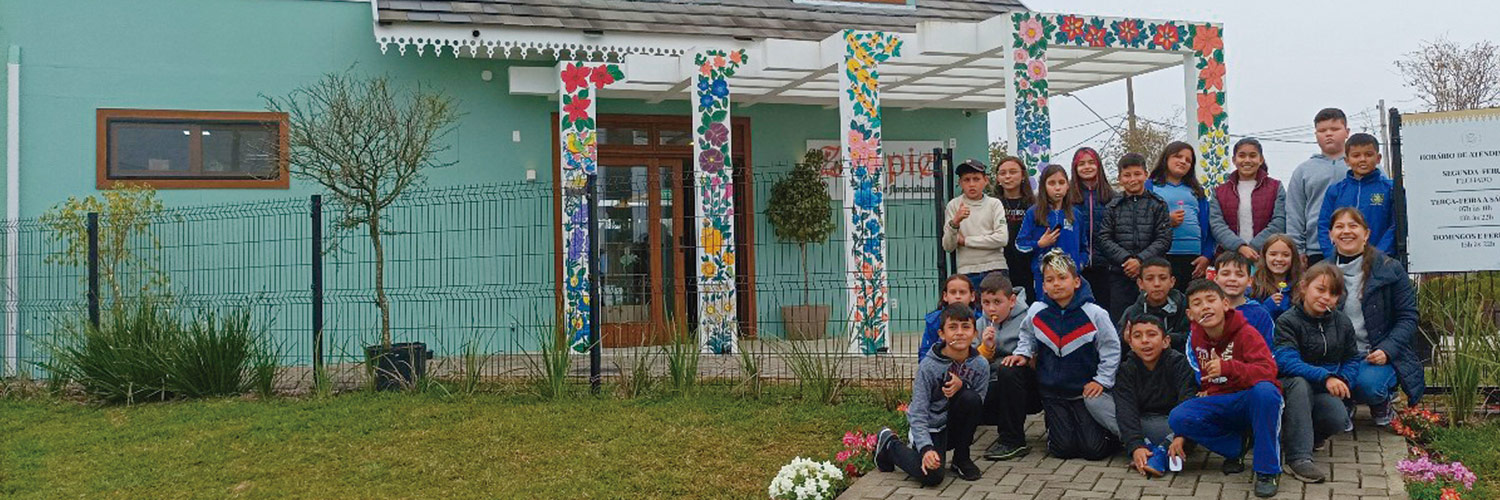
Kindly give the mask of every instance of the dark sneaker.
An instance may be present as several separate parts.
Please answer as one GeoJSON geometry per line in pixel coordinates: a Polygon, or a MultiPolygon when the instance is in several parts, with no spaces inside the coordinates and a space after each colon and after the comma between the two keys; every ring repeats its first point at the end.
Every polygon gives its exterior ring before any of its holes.
{"type": "Polygon", "coordinates": [[[1316,464],[1311,460],[1303,460],[1295,463],[1291,464],[1289,468],[1293,476],[1305,483],[1323,483],[1326,479],[1326,475],[1321,467],[1316,464]]]}
{"type": "Polygon", "coordinates": [[[1242,458],[1239,457],[1231,458],[1226,457],[1221,468],[1224,474],[1228,475],[1242,473],[1245,469],[1242,458]]]}
{"type": "Polygon", "coordinates": [[[1317,452],[1325,451],[1327,448],[1329,440],[1327,439],[1323,439],[1315,442],[1313,450],[1317,452]]]}
{"type": "Polygon", "coordinates": [[[1393,413],[1389,399],[1381,404],[1370,406],[1370,412],[1375,425],[1383,427],[1389,425],[1393,417],[1393,413]]]}
{"type": "Polygon", "coordinates": [[[1271,497],[1277,494],[1279,488],[1278,483],[1279,478],[1277,474],[1266,474],[1256,473],[1254,492],[1255,496],[1262,498],[1271,497]]]}
{"type": "Polygon", "coordinates": [[[888,428],[883,428],[878,434],[874,458],[878,470],[882,472],[890,472],[894,471],[894,465],[887,455],[891,440],[895,439],[893,431],[888,428]]]}
{"type": "Polygon", "coordinates": [[[981,471],[971,459],[963,458],[955,458],[951,466],[951,470],[960,478],[967,481],[975,481],[981,478],[981,471]]]}
{"type": "Polygon", "coordinates": [[[1009,460],[1026,456],[1029,452],[1029,447],[1025,446],[1014,447],[1000,443],[998,440],[988,448],[983,456],[984,459],[991,460],[1009,460]]]}

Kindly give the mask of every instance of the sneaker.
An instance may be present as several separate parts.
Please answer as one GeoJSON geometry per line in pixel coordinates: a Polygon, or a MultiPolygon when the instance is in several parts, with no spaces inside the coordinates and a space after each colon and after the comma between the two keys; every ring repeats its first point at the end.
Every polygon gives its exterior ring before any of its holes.
{"type": "Polygon", "coordinates": [[[882,428],[878,434],[874,458],[878,470],[882,472],[890,472],[894,471],[894,466],[887,454],[891,440],[895,439],[894,432],[889,428],[882,428]]]}
{"type": "Polygon", "coordinates": [[[1370,412],[1375,425],[1382,427],[1388,426],[1392,420],[1393,416],[1390,400],[1389,399],[1385,402],[1377,405],[1370,405],[1370,412]]]}
{"type": "Polygon", "coordinates": [[[989,460],[1001,460],[999,461],[1009,460],[1026,456],[1029,452],[1029,447],[1023,445],[1018,447],[1014,447],[1003,444],[998,440],[988,448],[982,458],[989,460]]]}
{"type": "Polygon", "coordinates": [[[1279,475],[1275,474],[1268,474],[1256,473],[1254,492],[1255,496],[1262,498],[1270,497],[1276,495],[1279,489],[1278,485],[1279,475]]]}
{"type": "Polygon", "coordinates": [[[950,468],[959,478],[968,481],[975,481],[981,478],[981,471],[971,459],[965,458],[955,458],[950,468]]]}
{"type": "Polygon", "coordinates": [[[1229,475],[1241,473],[1245,470],[1242,458],[1239,457],[1231,458],[1226,457],[1221,468],[1224,474],[1229,475]]]}
{"type": "Polygon", "coordinates": [[[1346,403],[1347,415],[1344,432],[1349,432],[1353,431],[1354,427],[1353,421],[1356,410],[1356,405],[1352,404],[1346,403]]]}
{"type": "Polygon", "coordinates": [[[1329,439],[1323,439],[1315,442],[1313,449],[1316,452],[1321,452],[1326,450],[1328,445],[1329,439]]]}
{"type": "Polygon", "coordinates": [[[1293,476],[1305,483],[1323,483],[1326,479],[1326,475],[1321,468],[1311,460],[1303,460],[1291,464],[1289,468],[1293,476]]]}

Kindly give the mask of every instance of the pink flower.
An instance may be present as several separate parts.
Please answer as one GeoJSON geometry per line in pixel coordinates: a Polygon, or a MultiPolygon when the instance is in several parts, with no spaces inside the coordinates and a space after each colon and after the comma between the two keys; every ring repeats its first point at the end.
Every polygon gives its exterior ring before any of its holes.
{"type": "Polygon", "coordinates": [[[857,438],[853,432],[846,432],[842,440],[843,445],[847,447],[853,447],[857,442],[857,438]]]}
{"type": "Polygon", "coordinates": [[[1041,80],[1046,78],[1047,74],[1047,66],[1044,60],[1031,60],[1027,65],[1031,80],[1041,80]]]}
{"type": "Polygon", "coordinates": [[[1015,62],[1024,63],[1029,60],[1029,54],[1023,49],[1016,49],[1013,56],[1015,62]]]}
{"type": "Polygon", "coordinates": [[[1034,44],[1043,37],[1043,28],[1041,22],[1035,18],[1031,18],[1020,23],[1018,27],[1018,31],[1022,39],[1024,44],[1029,45],[1034,44]]]}
{"type": "Polygon", "coordinates": [[[848,461],[850,450],[844,450],[839,452],[836,456],[836,460],[840,462],[848,461]]]}
{"type": "Polygon", "coordinates": [[[876,448],[878,435],[876,434],[869,434],[865,442],[865,449],[872,451],[876,448]]]}

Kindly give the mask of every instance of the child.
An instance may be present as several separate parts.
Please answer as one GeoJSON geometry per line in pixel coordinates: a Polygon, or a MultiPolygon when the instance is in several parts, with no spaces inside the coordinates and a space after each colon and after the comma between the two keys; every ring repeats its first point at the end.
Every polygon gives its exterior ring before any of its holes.
{"type": "Polygon", "coordinates": [[[1225,292],[1230,305],[1242,313],[1249,325],[1261,333],[1268,346],[1275,344],[1274,319],[1270,314],[1258,301],[1247,298],[1246,292],[1251,283],[1250,274],[1253,263],[1242,254],[1230,252],[1224,252],[1215,259],[1216,274],[1213,281],[1225,292]]]}
{"type": "Polygon", "coordinates": [[[1289,179],[1286,198],[1287,234],[1295,241],[1299,252],[1306,256],[1308,266],[1322,259],[1325,254],[1331,255],[1333,250],[1319,247],[1319,218],[1325,194],[1329,186],[1343,177],[1348,168],[1344,158],[1346,140],[1350,137],[1345,114],[1337,108],[1324,108],[1314,116],[1315,137],[1321,152],[1300,164],[1289,179]]]}
{"type": "MultiPolygon", "coordinates": [[[[1035,205],[1026,212],[1018,239],[1017,248],[1034,256],[1046,254],[1055,248],[1064,251],[1073,263],[1087,264],[1082,250],[1077,222],[1083,217],[1073,205],[1072,198],[1068,195],[1069,183],[1065,169],[1058,165],[1048,165],[1037,178],[1044,192],[1035,205]]],[[[1042,297],[1043,284],[1040,257],[1033,260],[1033,296],[1042,297]]]]}
{"type": "Polygon", "coordinates": [[[1175,279],[1172,274],[1171,264],[1162,257],[1154,257],[1145,261],[1142,265],[1137,284],[1141,291],[1136,302],[1125,310],[1121,317],[1120,331],[1128,332],[1127,324],[1145,315],[1152,315],[1163,319],[1165,331],[1170,339],[1170,348],[1186,354],[1186,345],[1190,330],[1187,315],[1187,303],[1186,296],[1175,288],[1175,279]]]}
{"type": "Polygon", "coordinates": [[[971,282],[971,288],[977,288],[983,277],[993,271],[1005,272],[1007,267],[1003,252],[1009,240],[1009,233],[1003,204],[997,199],[985,195],[984,188],[988,184],[987,167],[978,161],[971,159],[954,168],[963,194],[948,202],[941,243],[943,250],[956,253],[957,271],[968,276],[971,282]]]}
{"type": "Polygon", "coordinates": [[[1347,177],[1329,187],[1324,197],[1318,223],[1318,241],[1325,250],[1333,247],[1329,235],[1331,217],[1336,208],[1353,207],[1359,210],[1369,225],[1372,245],[1387,255],[1394,254],[1395,221],[1391,196],[1393,184],[1378,168],[1381,158],[1377,139],[1370,134],[1358,133],[1350,137],[1345,148],[1347,161],[1349,168],[1347,177]]]}
{"type": "Polygon", "coordinates": [[[1274,319],[1279,317],[1291,304],[1290,284],[1298,283],[1304,268],[1302,257],[1297,251],[1295,242],[1288,235],[1274,235],[1267,240],[1262,250],[1254,275],[1252,290],[1250,296],[1261,302],[1274,319]]]}
{"type": "Polygon", "coordinates": [[[1114,437],[1118,432],[1114,411],[1114,399],[1104,391],[1112,386],[1120,355],[1120,340],[1105,310],[1092,302],[1092,294],[1083,285],[1078,269],[1072,259],[1061,250],[1052,250],[1041,259],[1045,296],[1030,308],[1025,326],[1013,355],[1004,358],[1002,364],[1012,367],[1024,365],[1035,357],[1037,378],[1045,415],[1049,454],[1057,458],[1105,459],[1112,453],[1114,437]]]}
{"type": "Polygon", "coordinates": [[[1169,457],[1185,458],[1184,439],[1173,435],[1167,421],[1168,413],[1182,402],[1192,398],[1197,390],[1197,381],[1185,354],[1169,348],[1170,339],[1167,335],[1161,318],[1146,313],[1125,324],[1132,354],[1123,357],[1117,373],[1113,393],[1122,443],[1131,451],[1133,468],[1148,477],[1160,477],[1166,470],[1169,457]]]}
{"type": "Polygon", "coordinates": [[[948,305],[957,304],[970,305],[974,298],[972,282],[964,274],[955,274],[950,276],[944,281],[940,301],[936,309],[925,316],[925,328],[918,352],[919,360],[927,354],[933,345],[940,341],[940,331],[942,326],[941,314],[948,305]]]}
{"type": "Polygon", "coordinates": [[[1169,414],[1169,425],[1174,433],[1225,457],[1223,468],[1227,474],[1243,471],[1244,435],[1249,430],[1254,438],[1255,495],[1269,498],[1277,493],[1280,467],[1279,430],[1283,400],[1276,377],[1277,367],[1269,349],[1260,333],[1246,323],[1242,314],[1230,306],[1224,291],[1215,283],[1200,278],[1188,287],[1189,316],[1192,321],[1188,358],[1199,378],[1203,396],[1182,403],[1169,414]]]}
{"type": "Polygon", "coordinates": [[[1119,310],[1113,304],[1111,274],[1106,263],[1097,256],[1098,249],[1096,245],[1100,223],[1108,215],[1107,207],[1117,196],[1107,177],[1097,151],[1088,147],[1081,147],[1074,154],[1072,163],[1070,195],[1082,215],[1080,222],[1081,246],[1087,263],[1082,270],[1082,277],[1092,285],[1096,303],[1108,311],[1115,312],[1119,310]]]}
{"type": "Polygon", "coordinates": [[[1004,253],[1011,282],[1023,286],[1034,282],[1032,254],[1019,250],[1016,246],[1021,226],[1028,208],[1036,204],[1036,200],[1030,180],[1026,175],[1024,165],[1018,157],[1008,156],[1001,159],[997,167],[997,195],[1005,208],[1007,224],[1011,242],[1006,246],[1004,253]]]}
{"type": "Polygon", "coordinates": [[[1166,258],[1172,263],[1174,276],[1180,291],[1192,279],[1204,276],[1215,247],[1209,222],[1209,212],[1206,194],[1197,176],[1195,166],[1195,155],[1192,145],[1177,140],[1167,145],[1151,173],[1147,189],[1161,196],[1168,205],[1170,224],[1174,227],[1172,244],[1166,258]]]}
{"type": "Polygon", "coordinates": [[[1391,402],[1395,395],[1392,389],[1399,384],[1406,394],[1408,406],[1417,406],[1425,390],[1424,368],[1411,344],[1416,334],[1418,315],[1415,292],[1406,270],[1397,260],[1381,252],[1370,244],[1371,232],[1360,211],[1352,207],[1344,207],[1333,212],[1330,233],[1333,246],[1328,255],[1342,273],[1349,294],[1340,308],[1354,326],[1357,349],[1362,357],[1352,390],[1354,402],[1369,405],[1372,417],[1378,426],[1388,425],[1392,417],[1391,402]]]}
{"type": "Polygon", "coordinates": [[[933,345],[931,352],[920,360],[912,389],[912,401],[907,409],[912,446],[901,443],[888,427],[878,433],[875,460],[880,471],[890,472],[899,467],[925,486],[935,486],[943,480],[944,453],[953,449],[952,471],[962,479],[972,481],[979,479],[981,472],[969,456],[972,439],[980,419],[989,379],[989,364],[972,345],[976,335],[973,312],[964,304],[954,303],[942,309],[942,341],[933,345]]]}
{"type": "Polygon", "coordinates": [[[1022,330],[1028,308],[1021,288],[1012,286],[1012,282],[1001,274],[991,274],[981,283],[980,294],[983,316],[975,323],[982,340],[977,350],[990,362],[991,374],[990,384],[985,403],[985,414],[995,419],[997,426],[997,439],[986,451],[984,458],[991,460],[1007,460],[1024,456],[1029,453],[1024,431],[1026,415],[1041,412],[1041,401],[1037,387],[1035,371],[1028,365],[1004,366],[998,361],[1011,355],[1015,349],[1022,330]]]}
{"type": "Polygon", "coordinates": [[[1285,192],[1279,180],[1269,177],[1269,168],[1265,163],[1260,142],[1252,138],[1245,138],[1235,143],[1233,156],[1236,172],[1225,182],[1213,190],[1213,199],[1210,203],[1210,221],[1214,237],[1224,251],[1237,252],[1253,261],[1259,259],[1259,251],[1270,236],[1285,232],[1285,192]]]}
{"type": "Polygon", "coordinates": [[[1336,309],[1345,292],[1343,277],[1337,268],[1324,261],[1311,269],[1298,281],[1295,306],[1277,320],[1278,330],[1274,353],[1285,398],[1282,441],[1286,449],[1286,460],[1293,475],[1304,482],[1319,483],[1326,480],[1326,474],[1312,461],[1312,453],[1318,443],[1345,430],[1349,422],[1344,401],[1351,397],[1350,385],[1357,376],[1360,358],[1356,346],[1354,329],[1348,317],[1336,309]]]}
{"type": "MultiPolygon", "coordinates": [[[[1111,275],[1108,284],[1112,300],[1106,307],[1114,319],[1119,320],[1126,309],[1140,293],[1138,282],[1144,262],[1164,256],[1172,244],[1172,231],[1165,201],[1159,196],[1144,189],[1147,175],[1144,155],[1128,152],[1118,163],[1119,181],[1124,193],[1110,202],[1096,234],[1097,250],[1093,258],[1107,265],[1111,275]]],[[[1185,323],[1182,330],[1182,339],[1186,337],[1185,323]]],[[[1101,284],[1094,283],[1096,291],[1101,284]]]]}

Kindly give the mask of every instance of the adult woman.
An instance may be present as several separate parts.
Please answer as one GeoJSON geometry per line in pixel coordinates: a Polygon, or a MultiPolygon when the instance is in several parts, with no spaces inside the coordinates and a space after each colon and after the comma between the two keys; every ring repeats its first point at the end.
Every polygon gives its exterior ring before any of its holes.
{"type": "Polygon", "coordinates": [[[1212,233],[1218,244],[1225,251],[1237,252],[1253,261],[1259,259],[1259,254],[1268,238],[1285,231],[1285,191],[1280,182],[1270,177],[1263,157],[1261,144],[1253,138],[1245,138],[1235,143],[1233,160],[1237,171],[1225,182],[1213,190],[1213,201],[1209,202],[1212,233]]]}
{"type": "Polygon", "coordinates": [[[1370,406],[1372,416],[1378,425],[1389,424],[1392,414],[1390,404],[1393,388],[1399,385],[1406,394],[1408,406],[1417,405],[1425,389],[1423,368],[1411,345],[1417,327],[1418,313],[1414,288],[1401,264],[1369,244],[1370,230],[1363,216],[1356,208],[1346,207],[1334,211],[1330,224],[1330,237],[1335,248],[1334,258],[1345,279],[1348,291],[1340,309],[1349,317],[1355,328],[1358,351],[1362,358],[1352,388],[1354,401],[1370,406]]]}
{"type": "MultiPolygon", "coordinates": [[[[1104,259],[1096,257],[1096,235],[1099,224],[1104,218],[1107,204],[1115,198],[1116,194],[1102,167],[1100,156],[1093,148],[1080,147],[1073,156],[1069,194],[1073,198],[1073,202],[1083,217],[1080,221],[1080,231],[1082,250],[1089,264],[1081,270],[1081,276],[1090,283],[1095,295],[1095,301],[1107,310],[1115,311],[1109,280],[1111,276],[1104,259]]],[[[1133,301],[1133,297],[1121,299],[1133,301]]]]}

